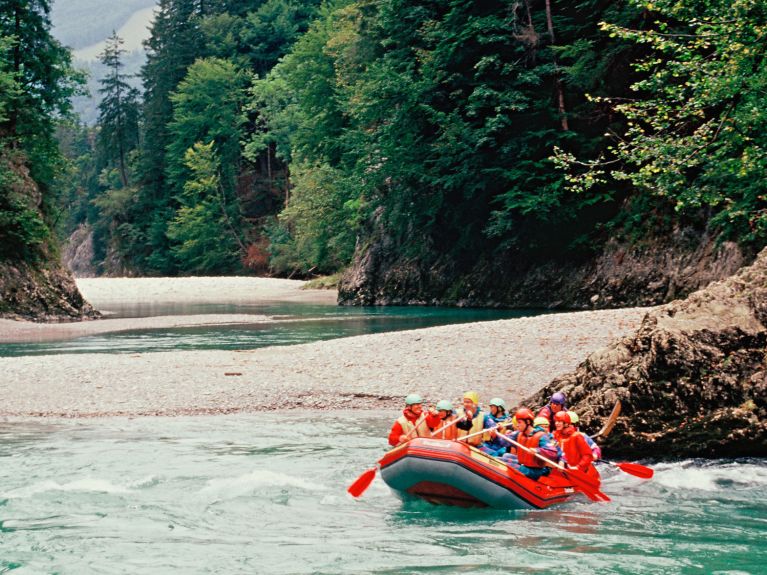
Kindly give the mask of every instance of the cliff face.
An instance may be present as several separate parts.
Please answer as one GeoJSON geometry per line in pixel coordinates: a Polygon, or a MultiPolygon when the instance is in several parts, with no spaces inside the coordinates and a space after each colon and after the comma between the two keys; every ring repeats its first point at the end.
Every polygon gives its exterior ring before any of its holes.
{"type": "Polygon", "coordinates": [[[542,405],[553,391],[564,391],[573,410],[579,414],[586,431],[595,432],[605,423],[617,399],[624,407],[613,431],[604,442],[608,456],[651,457],[655,458],[767,456],[767,249],[760,253],[755,262],[727,280],[715,283],[681,301],[675,301],[647,314],[636,334],[592,355],[573,373],[557,379],[535,396],[525,401],[527,405],[542,405]]]}
{"type": "Polygon", "coordinates": [[[21,262],[0,262],[0,317],[39,321],[61,321],[86,319],[95,317],[99,314],[83,299],[70,273],[59,265],[51,264],[44,266],[21,262]]]}
{"type": "MultiPolygon", "coordinates": [[[[71,275],[60,263],[57,248],[49,238],[24,254],[14,249],[5,250],[0,258],[0,317],[41,321],[76,320],[95,317],[99,315],[82,297],[71,275]]],[[[43,200],[41,191],[30,175],[22,155],[17,153],[9,154],[0,149],[0,170],[4,170],[5,177],[0,192],[22,203],[29,213],[34,213],[41,217],[43,200]]],[[[3,221],[2,225],[11,225],[3,221]]]]}
{"type": "Polygon", "coordinates": [[[446,258],[437,258],[431,263],[403,257],[392,241],[380,235],[358,252],[353,263],[342,279],[339,289],[339,303],[347,305],[443,305],[501,307],[579,309],[656,305],[681,297],[736,272],[748,259],[736,244],[729,242],[717,243],[713,237],[690,228],[674,230],[670,235],[635,244],[610,241],[595,254],[575,258],[571,256],[537,256],[510,251],[490,258],[481,258],[463,266],[446,258]]]}

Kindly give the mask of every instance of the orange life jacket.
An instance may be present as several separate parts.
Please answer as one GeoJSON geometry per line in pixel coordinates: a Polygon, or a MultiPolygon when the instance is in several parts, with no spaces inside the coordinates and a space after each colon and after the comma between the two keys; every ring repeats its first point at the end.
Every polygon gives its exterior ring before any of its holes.
{"type": "Polygon", "coordinates": [[[447,425],[451,425],[432,436],[438,439],[455,440],[457,437],[457,432],[459,431],[454,423],[458,417],[451,415],[445,419],[440,421],[439,425],[434,429],[437,431],[447,425]]]}

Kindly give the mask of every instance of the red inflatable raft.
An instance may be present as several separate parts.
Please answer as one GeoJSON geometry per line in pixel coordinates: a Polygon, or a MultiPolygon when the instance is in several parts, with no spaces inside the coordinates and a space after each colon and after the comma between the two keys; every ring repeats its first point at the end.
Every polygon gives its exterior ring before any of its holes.
{"type": "Polygon", "coordinates": [[[532,480],[500,461],[462,442],[436,439],[417,438],[389,452],[379,461],[381,477],[396,492],[409,494],[426,500],[432,503],[468,507],[489,507],[501,509],[542,509],[567,500],[576,492],[571,482],[555,469],[547,476],[536,481],[532,480]]]}

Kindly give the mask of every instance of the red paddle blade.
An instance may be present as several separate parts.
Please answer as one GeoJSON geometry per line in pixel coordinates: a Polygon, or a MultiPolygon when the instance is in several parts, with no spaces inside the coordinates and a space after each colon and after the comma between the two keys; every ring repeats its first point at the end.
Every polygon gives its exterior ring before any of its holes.
{"type": "Polygon", "coordinates": [[[604,493],[600,491],[584,473],[578,470],[567,470],[566,474],[573,483],[573,487],[587,496],[590,500],[599,502],[600,501],[608,502],[612,500],[604,493]]]}
{"type": "Polygon", "coordinates": [[[347,491],[354,497],[360,497],[367,489],[375,477],[376,473],[376,467],[364,471],[348,488],[347,491]]]}
{"type": "Polygon", "coordinates": [[[616,464],[621,470],[629,474],[640,478],[647,479],[652,478],[654,474],[654,470],[648,467],[639,464],[627,462],[621,462],[616,464]]]}

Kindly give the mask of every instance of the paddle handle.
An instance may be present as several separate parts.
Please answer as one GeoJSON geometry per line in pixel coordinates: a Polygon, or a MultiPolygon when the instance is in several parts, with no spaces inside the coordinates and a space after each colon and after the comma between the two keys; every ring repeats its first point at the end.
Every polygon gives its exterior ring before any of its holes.
{"type": "Polygon", "coordinates": [[[489,431],[495,430],[499,428],[501,424],[497,424],[497,425],[487,428],[482,429],[481,431],[475,432],[459,438],[455,441],[463,441],[468,439],[488,432],[489,431]]]}
{"type": "Polygon", "coordinates": [[[540,454],[536,451],[524,446],[508,437],[502,434],[499,434],[499,438],[500,437],[517,447],[522,449],[527,452],[532,454],[545,462],[551,466],[560,470],[566,472],[570,471],[563,466],[551,460],[540,454]]]}
{"type": "Polygon", "coordinates": [[[430,437],[434,437],[439,433],[450,427],[451,427],[466,418],[463,416],[461,417],[456,419],[449,423],[434,431],[430,434],[430,437]]]}

